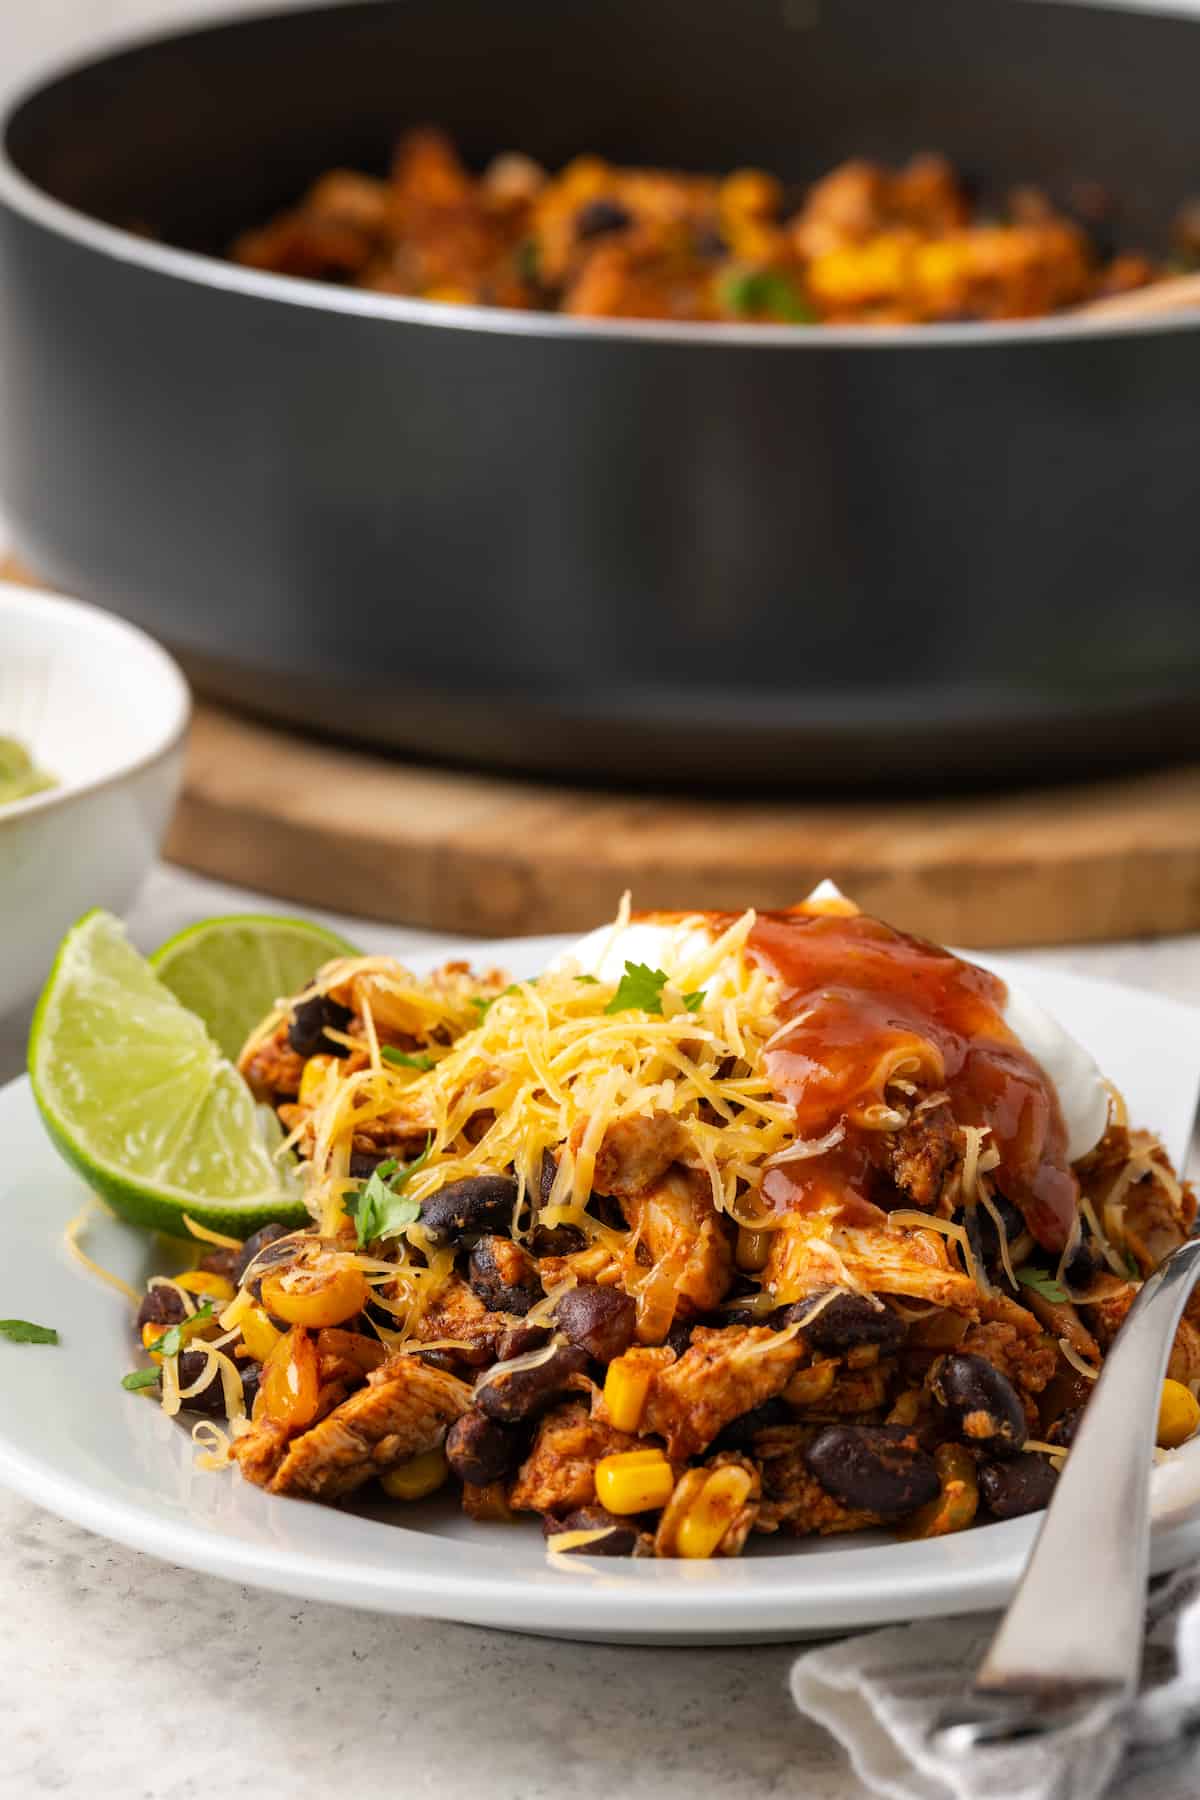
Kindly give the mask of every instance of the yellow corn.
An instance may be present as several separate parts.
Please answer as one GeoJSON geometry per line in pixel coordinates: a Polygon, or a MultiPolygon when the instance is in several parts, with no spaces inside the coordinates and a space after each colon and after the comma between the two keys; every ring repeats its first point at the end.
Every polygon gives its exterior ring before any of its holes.
{"type": "Polygon", "coordinates": [[[1159,1447],[1169,1449],[1177,1448],[1193,1436],[1200,1424],[1200,1405],[1187,1386],[1168,1377],[1163,1384],[1157,1426],[1156,1440],[1159,1447]]]}
{"type": "Polygon", "coordinates": [[[746,1469],[733,1465],[717,1468],[709,1475],[679,1522],[675,1535],[676,1550],[679,1557],[695,1559],[711,1557],[717,1550],[727,1531],[749,1496],[753,1479],[746,1469]]]}
{"type": "Polygon", "coordinates": [[[604,1400],[610,1423],[615,1429],[626,1432],[635,1432],[639,1424],[654,1371],[653,1366],[641,1368],[619,1356],[609,1365],[604,1386],[604,1400]]]}
{"type": "Polygon", "coordinates": [[[272,1323],[265,1310],[259,1306],[252,1306],[240,1321],[243,1341],[251,1357],[258,1362],[265,1362],[282,1335],[272,1323]]]}
{"type": "Polygon", "coordinates": [[[337,1059],[326,1055],[319,1055],[308,1058],[302,1073],[298,1095],[299,1104],[310,1107],[316,1103],[324,1086],[327,1073],[329,1069],[337,1059]]]}
{"type": "Polygon", "coordinates": [[[227,1277],[196,1269],[184,1273],[174,1278],[177,1285],[194,1296],[226,1302],[233,1300],[237,1291],[234,1285],[227,1277]]]}
{"type": "Polygon", "coordinates": [[[781,185],[777,178],[759,169],[747,168],[733,172],[722,181],[718,193],[718,206],[723,218],[771,216],[777,213],[782,203],[783,193],[781,185]]]}
{"type": "Polygon", "coordinates": [[[595,1469],[596,1494],[601,1504],[614,1514],[624,1515],[660,1508],[669,1499],[674,1485],[673,1471],[662,1450],[649,1449],[610,1455],[600,1460],[595,1469]]]}
{"type": "Polygon", "coordinates": [[[402,1463],[381,1476],[381,1485],[392,1498],[408,1501],[420,1500],[437,1491],[447,1479],[448,1466],[444,1450],[440,1445],[402,1463]]]}
{"type": "Polygon", "coordinates": [[[469,304],[474,296],[460,284],[447,282],[434,285],[426,289],[422,297],[426,300],[449,304],[469,304]]]}

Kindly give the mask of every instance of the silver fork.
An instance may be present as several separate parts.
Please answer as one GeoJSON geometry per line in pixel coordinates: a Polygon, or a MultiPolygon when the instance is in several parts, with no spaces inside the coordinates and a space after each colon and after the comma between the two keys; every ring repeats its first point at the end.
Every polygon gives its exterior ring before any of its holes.
{"type": "Polygon", "coordinates": [[[1160,1395],[1175,1329],[1200,1270],[1200,1237],[1181,1245],[1144,1284],[1110,1352],[1071,1449],[1023,1577],[965,1700],[947,1709],[933,1729],[941,1747],[959,1753],[992,1743],[1110,1723],[1129,1708],[1137,1691],[1141,1664],[1149,1557],[1149,1481],[1160,1395]]]}

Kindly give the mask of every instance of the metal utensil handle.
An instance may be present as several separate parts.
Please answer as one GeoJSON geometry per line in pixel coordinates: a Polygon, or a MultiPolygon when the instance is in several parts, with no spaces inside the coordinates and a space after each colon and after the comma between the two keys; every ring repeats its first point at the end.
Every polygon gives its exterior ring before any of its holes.
{"type": "Polygon", "coordinates": [[[1149,1476],[1161,1390],[1175,1330],[1200,1268],[1200,1238],[1179,1247],[1146,1281],[1117,1337],[1085,1413],[1022,1580],[978,1673],[976,1692],[1022,1694],[1048,1701],[1098,1689],[1128,1697],[1135,1691],[1140,1671],[1149,1552],[1149,1476]]]}

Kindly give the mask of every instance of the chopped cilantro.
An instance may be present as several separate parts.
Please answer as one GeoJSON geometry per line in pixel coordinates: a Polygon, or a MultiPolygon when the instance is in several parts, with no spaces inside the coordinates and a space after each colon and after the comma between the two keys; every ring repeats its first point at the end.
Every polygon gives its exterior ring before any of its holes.
{"type": "Polygon", "coordinates": [[[1142,1272],[1139,1264],[1133,1254],[1127,1250],[1124,1254],[1124,1260],[1127,1271],[1131,1278],[1140,1281],[1142,1272]]]}
{"type": "Polygon", "coordinates": [[[725,310],[739,317],[764,316],[773,320],[791,323],[816,323],[817,315],[786,274],[775,270],[755,270],[735,269],[726,276],[721,284],[720,299],[725,310]]]}
{"type": "Polygon", "coordinates": [[[1069,1296],[1064,1288],[1046,1271],[1030,1264],[1020,1266],[1014,1271],[1017,1281],[1021,1284],[1048,1301],[1059,1304],[1068,1302],[1069,1296]]]}
{"type": "Polygon", "coordinates": [[[428,1161],[434,1140],[430,1136],[422,1153],[407,1165],[400,1165],[396,1159],[388,1159],[380,1164],[352,1198],[345,1203],[345,1210],[355,1223],[357,1243],[361,1249],[371,1242],[397,1235],[420,1217],[420,1204],[405,1196],[403,1190],[411,1176],[428,1161]]]}
{"type": "Polygon", "coordinates": [[[135,1392],[157,1385],[160,1379],[160,1370],[156,1367],[152,1366],[147,1368],[140,1368],[125,1375],[121,1382],[122,1387],[128,1391],[135,1392]]]}
{"type": "MultiPolygon", "coordinates": [[[[605,1008],[606,1016],[632,1010],[641,1010],[648,1014],[661,1015],[663,1011],[662,992],[668,981],[666,973],[643,964],[626,961],[624,973],[613,998],[605,1008]]],[[[704,991],[695,991],[681,996],[686,1011],[695,1012],[704,1001],[704,991]]]]}
{"type": "Polygon", "coordinates": [[[579,984],[598,985],[598,978],[590,974],[580,974],[575,977],[579,984]]]}
{"type": "Polygon", "coordinates": [[[57,1330],[18,1319],[0,1319],[0,1334],[15,1343],[58,1344],[59,1338],[57,1330]]]}
{"type": "Polygon", "coordinates": [[[392,1065],[424,1071],[434,1068],[434,1059],[425,1054],[409,1054],[389,1045],[381,1046],[381,1055],[384,1061],[392,1065]]]}
{"type": "Polygon", "coordinates": [[[215,1308],[214,1301],[208,1300],[186,1319],[170,1326],[160,1337],[147,1347],[148,1351],[167,1356],[173,1356],[178,1354],[186,1338],[194,1327],[205,1322],[214,1315],[215,1308]]]}
{"type": "Polygon", "coordinates": [[[531,238],[523,241],[516,249],[515,259],[518,276],[530,286],[538,286],[540,277],[540,259],[539,246],[536,239],[531,238]]]}

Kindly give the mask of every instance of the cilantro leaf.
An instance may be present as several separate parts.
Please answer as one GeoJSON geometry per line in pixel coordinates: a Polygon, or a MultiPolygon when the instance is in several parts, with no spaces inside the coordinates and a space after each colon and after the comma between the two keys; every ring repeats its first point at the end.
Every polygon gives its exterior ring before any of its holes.
{"type": "Polygon", "coordinates": [[[381,1046],[381,1055],[384,1061],[395,1066],[427,1071],[434,1067],[434,1059],[426,1054],[409,1054],[389,1045],[381,1046]]]}
{"type": "Polygon", "coordinates": [[[15,1343],[55,1344],[59,1343],[59,1335],[56,1329],[42,1326],[18,1319],[0,1319],[0,1334],[15,1343]]]}
{"type": "Polygon", "coordinates": [[[623,974],[613,998],[605,1008],[606,1016],[629,1010],[641,1010],[649,1014],[662,1014],[662,991],[668,979],[664,971],[651,969],[648,965],[626,961],[623,974]]]}
{"type": "Polygon", "coordinates": [[[145,1368],[140,1368],[125,1375],[121,1382],[122,1387],[128,1391],[135,1392],[157,1385],[160,1379],[160,1371],[156,1366],[145,1368]]]}
{"type": "Polygon", "coordinates": [[[402,1166],[393,1157],[380,1164],[352,1198],[345,1203],[345,1210],[354,1221],[358,1246],[363,1249],[368,1243],[397,1235],[420,1217],[420,1203],[405,1196],[403,1190],[411,1176],[429,1160],[433,1143],[432,1135],[428,1138],[424,1151],[410,1163],[402,1166]]]}
{"type": "Polygon", "coordinates": [[[1125,1251],[1124,1260],[1127,1271],[1131,1279],[1140,1281],[1142,1277],[1141,1267],[1131,1252],[1125,1251]]]}
{"type": "Polygon", "coordinates": [[[576,981],[581,984],[598,985],[598,978],[590,974],[580,974],[576,976],[576,981]]]}
{"type": "MultiPolygon", "coordinates": [[[[646,965],[626,961],[623,975],[612,1000],[605,1008],[605,1014],[610,1015],[629,1010],[641,1010],[649,1014],[662,1015],[662,993],[669,977],[661,970],[655,970],[646,965]]],[[[681,1001],[689,1013],[695,1013],[704,1002],[705,992],[700,990],[684,994],[681,1001]]]]}
{"type": "Polygon", "coordinates": [[[1065,1289],[1046,1271],[1031,1264],[1027,1264],[1016,1268],[1014,1272],[1018,1282],[1049,1302],[1061,1304],[1068,1302],[1069,1297],[1065,1289]]]}
{"type": "Polygon", "coordinates": [[[781,322],[796,323],[815,323],[817,315],[787,275],[777,270],[757,270],[735,269],[727,275],[721,285],[720,299],[724,309],[740,317],[764,317],[781,322]]]}
{"type": "Polygon", "coordinates": [[[205,1302],[188,1318],[170,1326],[157,1340],[147,1346],[147,1350],[165,1356],[174,1356],[178,1354],[192,1328],[212,1318],[215,1311],[215,1303],[210,1300],[205,1302]]]}

